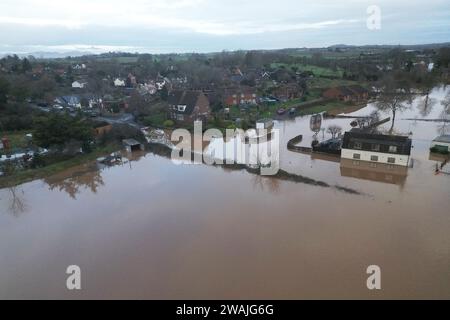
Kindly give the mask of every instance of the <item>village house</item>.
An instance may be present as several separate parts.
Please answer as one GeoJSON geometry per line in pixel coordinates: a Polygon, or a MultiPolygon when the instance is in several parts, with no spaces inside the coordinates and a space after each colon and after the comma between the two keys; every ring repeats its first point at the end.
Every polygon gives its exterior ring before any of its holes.
{"type": "Polygon", "coordinates": [[[358,85],[353,85],[351,86],[343,86],[330,88],[323,92],[323,97],[329,99],[333,99],[347,102],[349,101],[354,102],[366,100],[369,98],[369,91],[366,89],[358,85]]]}
{"type": "Polygon", "coordinates": [[[84,63],[82,64],[77,64],[73,66],[72,67],[73,70],[81,70],[86,69],[86,65],[84,63]]]}
{"type": "Polygon", "coordinates": [[[301,88],[295,83],[289,83],[287,84],[282,84],[273,90],[272,95],[278,99],[282,101],[288,101],[288,100],[300,98],[303,94],[303,92],[301,88]]]}
{"type": "Polygon", "coordinates": [[[154,81],[151,81],[146,83],[140,84],[138,86],[138,92],[142,95],[152,95],[156,94],[158,90],[156,85],[154,81]]]}
{"type": "Polygon", "coordinates": [[[450,135],[441,135],[433,140],[431,144],[431,149],[433,149],[437,151],[438,152],[450,152],[450,135]]]}
{"type": "Polygon", "coordinates": [[[341,161],[351,161],[353,165],[360,165],[367,162],[372,168],[381,167],[388,169],[393,169],[397,166],[408,166],[411,149],[412,140],[405,136],[400,136],[364,133],[355,131],[351,131],[344,134],[341,152],[341,161]]]}
{"type": "Polygon", "coordinates": [[[118,78],[117,77],[114,81],[114,86],[117,87],[125,87],[126,83],[125,84],[125,80],[118,78]]]}
{"type": "Polygon", "coordinates": [[[137,86],[137,81],[135,76],[130,73],[129,75],[128,73],[128,76],[126,80],[126,87],[129,88],[133,88],[137,86]]]}
{"type": "Polygon", "coordinates": [[[77,108],[81,108],[81,102],[79,97],[77,96],[72,95],[70,96],[62,96],[55,98],[54,102],[62,106],[66,107],[77,108]]]}
{"type": "Polygon", "coordinates": [[[229,76],[229,80],[231,80],[231,81],[239,84],[241,81],[245,79],[244,75],[240,69],[241,68],[235,67],[233,68],[232,68],[229,76]]]}
{"type": "Polygon", "coordinates": [[[206,121],[210,116],[210,105],[209,100],[204,93],[200,91],[178,90],[174,90],[169,93],[168,101],[169,107],[168,113],[169,118],[179,123],[192,124],[194,121],[199,120],[206,121]]]}
{"type": "Polygon", "coordinates": [[[72,88],[76,88],[81,89],[85,88],[87,85],[87,83],[86,82],[78,81],[74,81],[72,84],[72,88]]]}
{"type": "Polygon", "coordinates": [[[41,76],[44,72],[44,67],[41,65],[37,65],[33,67],[31,72],[33,76],[41,76]]]}
{"type": "Polygon", "coordinates": [[[248,105],[255,105],[259,103],[259,97],[255,88],[249,87],[240,87],[236,88],[224,89],[223,102],[225,106],[248,105]]]}

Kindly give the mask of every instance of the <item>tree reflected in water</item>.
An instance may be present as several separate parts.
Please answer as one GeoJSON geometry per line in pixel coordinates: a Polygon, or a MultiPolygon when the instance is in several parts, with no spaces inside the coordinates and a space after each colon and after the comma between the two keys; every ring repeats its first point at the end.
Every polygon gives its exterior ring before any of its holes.
{"type": "Polygon", "coordinates": [[[9,211],[11,213],[15,216],[18,216],[23,213],[27,210],[27,206],[25,200],[24,193],[23,189],[20,189],[16,186],[12,187],[9,187],[8,190],[10,194],[9,211]]]}
{"type": "Polygon", "coordinates": [[[76,199],[76,195],[83,189],[87,189],[92,191],[93,193],[97,193],[98,188],[104,185],[104,183],[100,170],[94,167],[91,166],[87,167],[77,167],[55,175],[44,179],[45,182],[49,185],[49,189],[54,190],[65,191],[71,198],[76,199]]]}

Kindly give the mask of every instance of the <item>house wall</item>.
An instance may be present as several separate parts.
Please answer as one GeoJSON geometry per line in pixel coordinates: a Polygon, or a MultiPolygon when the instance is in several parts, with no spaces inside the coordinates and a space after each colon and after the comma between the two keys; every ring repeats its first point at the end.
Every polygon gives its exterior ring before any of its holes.
{"type": "Polygon", "coordinates": [[[230,106],[244,104],[257,104],[258,102],[258,98],[256,93],[236,93],[231,95],[230,95],[225,98],[224,103],[225,105],[230,106]]]}
{"type": "Polygon", "coordinates": [[[105,125],[107,126],[98,127],[94,129],[96,137],[97,136],[99,136],[104,134],[112,130],[112,125],[105,125]]]}
{"type": "Polygon", "coordinates": [[[339,90],[335,88],[333,88],[326,90],[323,94],[323,95],[325,98],[334,99],[338,99],[340,94],[340,92],[339,90]]]}
{"type": "Polygon", "coordinates": [[[341,151],[341,158],[346,159],[365,161],[369,162],[385,164],[392,165],[408,166],[409,160],[409,155],[404,155],[384,153],[368,151],[352,149],[344,149],[344,147],[341,151]],[[372,161],[370,156],[378,156],[378,161],[372,161]],[[395,163],[389,163],[387,158],[395,158],[395,163]],[[353,154],[360,154],[360,159],[355,159],[353,154]]]}
{"type": "Polygon", "coordinates": [[[193,117],[196,118],[200,116],[207,118],[211,117],[210,116],[210,105],[209,100],[204,94],[200,94],[196,104],[196,106],[193,112],[193,117]]]}

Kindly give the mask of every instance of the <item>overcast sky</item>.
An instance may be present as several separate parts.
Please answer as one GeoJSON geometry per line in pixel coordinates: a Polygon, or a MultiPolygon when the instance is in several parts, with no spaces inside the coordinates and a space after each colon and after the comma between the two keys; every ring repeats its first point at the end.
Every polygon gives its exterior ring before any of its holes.
{"type": "Polygon", "coordinates": [[[102,52],[118,50],[122,51],[159,53],[164,52],[204,52],[241,49],[265,49],[293,47],[316,47],[337,44],[409,44],[443,42],[450,41],[450,0],[377,0],[373,1],[355,0],[126,0],[0,0],[0,52],[70,51],[75,50],[102,52]],[[366,25],[367,9],[371,5],[377,5],[381,10],[381,30],[369,30],[366,25]]]}

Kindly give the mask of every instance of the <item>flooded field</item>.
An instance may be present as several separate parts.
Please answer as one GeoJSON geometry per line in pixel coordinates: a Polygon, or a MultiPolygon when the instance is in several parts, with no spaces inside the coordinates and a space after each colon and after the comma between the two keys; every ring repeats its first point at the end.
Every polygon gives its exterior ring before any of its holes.
{"type": "MultiPolygon", "coordinates": [[[[286,149],[287,142],[301,133],[304,138],[300,145],[309,146],[314,136],[310,129],[310,116],[275,123],[281,134],[280,169],[323,183],[315,184],[271,177],[262,177],[247,171],[200,165],[174,165],[170,159],[150,153],[139,155],[128,163],[99,170],[95,163],[86,164],[55,176],[0,191],[0,298],[114,298],[203,299],[410,298],[450,298],[450,174],[435,175],[435,168],[442,160],[429,156],[430,141],[447,129],[442,122],[420,121],[415,119],[439,119],[442,111],[441,101],[447,90],[438,87],[430,96],[436,103],[425,110],[421,107],[422,98],[416,99],[410,108],[397,116],[394,132],[407,135],[412,133],[413,147],[411,154],[413,167],[386,178],[383,172],[371,172],[366,168],[341,168],[339,160],[291,152],[286,149]],[[366,267],[374,264],[380,266],[382,274],[382,291],[369,291],[366,286],[366,267]],[[66,290],[66,268],[70,265],[79,265],[82,273],[82,291],[66,290]],[[348,193],[346,189],[356,190],[358,194],[348,193]]],[[[325,119],[321,127],[338,124],[345,130],[350,129],[351,119],[325,119]]],[[[367,115],[376,108],[370,104],[351,115],[367,115]]],[[[330,139],[330,134],[319,132],[318,139],[330,139]]],[[[382,129],[388,130],[391,123],[385,123],[382,129]]],[[[443,169],[450,171],[448,163],[443,169]]]]}

